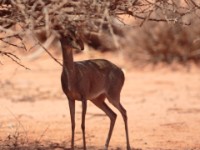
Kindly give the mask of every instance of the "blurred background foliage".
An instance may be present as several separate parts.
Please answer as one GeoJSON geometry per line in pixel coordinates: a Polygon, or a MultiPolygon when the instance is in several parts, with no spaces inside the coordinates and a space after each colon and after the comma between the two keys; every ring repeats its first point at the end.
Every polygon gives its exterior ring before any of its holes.
{"type": "Polygon", "coordinates": [[[200,59],[200,30],[199,26],[200,10],[200,4],[198,0],[112,0],[111,1],[87,0],[80,1],[74,0],[49,0],[45,1],[39,0],[34,1],[32,0],[0,0],[0,58],[4,56],[21,65],[19,55],[24,50],[29,53],[34,59],[40,56],[43,51],[48,49],[55,39],[59,40],[61,34],[66,34],[73,26],[78,32],[77,36],[81,36],[86,45],[94,49],[102,52],[109,51],[123,51],[123,53],[133,64],[137,63],[144,64],[157,64],[160,62],[168,64],[176,62],[184,65],[191,62],[199,65],[200,59]],[[57,35],[45,45],[45,41],[48,41],[53,34],[57,35]],[[27,41],[31,41],[32,45],[27,46],[27,41]],[[42,49],[37,47],[42,47],[42,49]]]}

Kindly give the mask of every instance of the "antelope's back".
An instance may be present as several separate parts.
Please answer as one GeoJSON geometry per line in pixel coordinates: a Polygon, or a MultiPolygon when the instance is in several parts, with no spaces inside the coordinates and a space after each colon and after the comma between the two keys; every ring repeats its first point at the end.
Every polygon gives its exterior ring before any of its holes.
{"type": "Polygon", "coordinates": [[[91,75],[92,79],[94,77],[98,78],[98,77],[110,80],[116,80],[114,79],[120,80],[124,82],[124,78],[125,79],[123,71],[117,66],[111,62],[107,60],[103,59],[93,59],[89,60],[81,61],[76,62],[76,68],[78,68],[78,72],[80,76],[86,76],[90,77],[91,75]]]}

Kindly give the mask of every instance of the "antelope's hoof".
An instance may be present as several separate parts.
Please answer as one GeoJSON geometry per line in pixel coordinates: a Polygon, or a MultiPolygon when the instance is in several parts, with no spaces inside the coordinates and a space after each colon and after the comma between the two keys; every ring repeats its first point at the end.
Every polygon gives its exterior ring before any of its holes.
{"type": "Polygon", "coordinates": [[[131,150],[131,147],[129,146],[127,146],[127,150],[131,150]]]}
{"type": "Polygon", "coordinates": [[[106,146],[105,145],[104,150],[108,150],[108,146],[106,146]]]}

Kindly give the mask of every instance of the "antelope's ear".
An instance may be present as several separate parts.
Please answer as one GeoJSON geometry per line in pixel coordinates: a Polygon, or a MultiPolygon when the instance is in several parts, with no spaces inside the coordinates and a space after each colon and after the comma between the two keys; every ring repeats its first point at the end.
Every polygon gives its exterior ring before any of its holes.
{"type": "Polygon", "coordinates": [[[77,44],[80,46],[80,50],[84,50],[84,43],[82,39],[77,39],[77,44]]]}
{"type": "Polygon", "coordinates": [[[84,43],[81,35],[79,31],[78,30],[74,30],[73,34],[74,32],[74,35],[76,42],[79,46],[79,50],[84,50],[84,43]]]}
{"type": "Polygon", "coordinates": [[[84,44],[81,38],[77,37],[72,37],[68,36],[66,39],[67,43],[69,43],[69,47],[70,46],[73,48],[78,50],[79,51],[80,51],[84,49],[84,44]]]}

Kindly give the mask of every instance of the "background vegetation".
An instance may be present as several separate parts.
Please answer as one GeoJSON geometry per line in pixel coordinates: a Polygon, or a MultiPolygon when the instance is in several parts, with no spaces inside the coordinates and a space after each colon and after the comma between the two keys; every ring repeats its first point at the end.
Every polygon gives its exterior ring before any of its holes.
{"type": "Polygon", "coordinates": [[[109,1],[105,0],[85,0],[81,1],[73,0],[48,0],[44,1],[40,0],[0,0],[0,42],[1,48],[0,52],[1,56],[6,56],[20,65],[20,58],[16,55],[19,50],[31,51],[31,49],[37,45],[42,46],[43,42],[48,40],[53,35],[58,40],[61,33],[66,34],[71,28],[75,28],[80,33],[76,36],[81,36],[85,43],[101,51],[124,49],[127,56],[134,62],[138,61],[140,62],[157,64],[159,62],[164,62],[169,64],[175,61],[184,64],[192,61],[198,64],[200,55],[199,48],[199,35],[200,29],[198,28],[200,13],[200,3],[196,0],[113,0],[109,1]],[[26,47],[26,39],[27,35],[33,37],[35,43],[30,47],[26,47]],[[8,47],[15,47],[16,50],[9,51],[8,47]]]}

